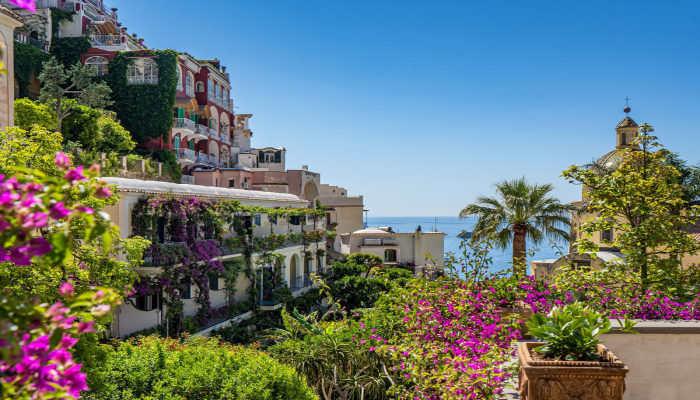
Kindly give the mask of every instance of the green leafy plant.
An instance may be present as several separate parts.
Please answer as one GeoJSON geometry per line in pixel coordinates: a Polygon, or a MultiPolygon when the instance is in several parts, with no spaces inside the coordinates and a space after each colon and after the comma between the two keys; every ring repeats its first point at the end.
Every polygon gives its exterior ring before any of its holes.
{"type": "MultiPolygon", "coordinates": [[[[599,313],[580,303],[575,303],[561,308],[554,307],[549,315],[535,314],[527,324],[531,335],[548,342],[533,349],[557,360],[564,359],[569,361],[588,360],[598,360],[599,356],[595,349],[600,342],[597,337],[611,330],[611,322],[603,313],[599,313]]],[[[636,324],[628,319],[620,321],[621,331],[635,333],[631,328],[636,324]]]]}

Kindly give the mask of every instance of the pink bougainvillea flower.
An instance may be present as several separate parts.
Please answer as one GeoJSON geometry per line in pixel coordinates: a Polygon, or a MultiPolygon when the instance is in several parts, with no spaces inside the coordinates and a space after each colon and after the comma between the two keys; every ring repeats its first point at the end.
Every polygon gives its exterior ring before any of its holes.
{"type": "Polygon", "coordinates": [[[96,331],[93,327],[95,321],[87,321],[89,322],[76,323],[75,327],[77,328],[77,334],[81,334],[89,332],[96,332],[96,331]]]}
{"type": "MultiPolygon", "coordinates": [[[[69,158],[66,154],[59,152],[56,153],[55,162],[56,166],[60,168],[69,168],[70,166],[70,160],[69,158]]],[[[33,1],[31,1],[32,3],[33,5],[33,1]]]]}
{"type": "Polygon", "coordinates": [[[35,228],[42,227],[47,224],[48,218],[47,214],[43,213],[34,213],[28,215],[24,220],[22,226],[26,228],[35,228]]]}
{"type": "Polygon", "coordinates": [[[71,211],[66,208],[64,202],[58,202],[50,207],[49,210],[49,214],[52,218],[57,219],[57,220],[62,219],[71,214],[71,211]]]}
{"type": "Polygon", "coordinates": [[[111,306],[109,305],[99,305],[91,308],[91,313],[97,316],[101,316],[105,315],[111,310],[111,306]]]}
{"type": "Polygon", "coordinates": [[[109,188],[104,187],[100,187],[96,189],[95,193],[95,197],[100,198],[107,198],[111,196],[112,196],[112,194],[109,188]]]}
{"type": "Polygon", "coordinates": [[[35,13],[36,9],[35,8],[35,1],[33,0],[8,0],[10,4],[14,4],[33,13],[35,13]]]}
{"type": "Polygon", "coordinates": [[[83,174],[84,167],[82,166],[78,166],[77,168],[67,171],[65,175],[64,176],[68,181],[72,183],[72,182],[85,180],[89,179],[83,174]]]}
{"type": "Polygon", "coordinates": [[[59,295],[62,297],[72,297],[74,294],[74,289],[73,285],[67,282],[61,285],[59,289],[59,295]]]}
{"type": "Polygon", "coordinates": [[[81,206],[76,209],[79,213],[80,212],[90,215],[94,214],[94,209],[85,206],[81,206]]]}

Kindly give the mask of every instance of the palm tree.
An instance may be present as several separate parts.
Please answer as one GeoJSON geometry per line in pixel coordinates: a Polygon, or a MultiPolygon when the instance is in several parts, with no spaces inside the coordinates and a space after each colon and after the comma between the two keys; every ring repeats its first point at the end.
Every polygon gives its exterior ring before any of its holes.
{"type": "Polygon", "coordinates": [[[475,242],[494,238],[496,248],[505,249],[512,243],[513,257],[514,263],[523,273],[525,269],[526,243],[528,238],[536,245],[542,243],[545,238],[569,240],[569,231],[562,229],[570,226],[569,214],[575,207],[569,204],[563,204],[555,197],[550,194],[554,188],[552,184],[530,184],[524,177],[509,181],[505,180],[494,185],[496,190],[497,197],[478,196],[475,204],[468,205],[460,212],[459,219],[464,219],[469,216],[477,216],[478,220],[473,229],[471,240],[475,242]]]}

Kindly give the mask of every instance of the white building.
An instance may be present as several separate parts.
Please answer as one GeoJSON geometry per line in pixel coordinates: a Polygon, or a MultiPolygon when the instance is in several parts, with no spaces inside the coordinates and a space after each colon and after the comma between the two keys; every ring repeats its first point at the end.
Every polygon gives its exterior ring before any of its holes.
{"type": "Polygon", "coordinates": [[[448,234],[439,232],[423,232],[419,228],[410,233],[400,233],[394,232],[388,227],[370,228],[360,230],[347,234],[341,234],[341,251],[345,254],[358,253],[373,254],[382,257],[386,264],[414,264],[419,267],[433,263],[426,260],[426,254],[430,254],[436,260],[436,264],[442,266],[444,261],[444,237],[448,234]]]}

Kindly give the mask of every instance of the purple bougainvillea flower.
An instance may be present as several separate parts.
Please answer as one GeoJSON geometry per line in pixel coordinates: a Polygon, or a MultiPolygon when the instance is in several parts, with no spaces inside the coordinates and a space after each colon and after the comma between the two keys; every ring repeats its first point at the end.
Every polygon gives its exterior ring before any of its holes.
{"type": "Polygon", "coordinates": [[[23,222],[22,226],[26,228],[42,227],[47,224],[48,218],[47,214],[43,213],[34,213],[27,216],[23,222]]]}
{"type": "Polygon", "coordinates": [[[14,4],[33,13],[36,11],[35,6],[35,1],[33,0],[9,0],[9,3],[14,4]]]}
{"type": "Polygon", "coordinates": [[[64,202],[58,202],[50,207],[49,210],[49,215],[53,218],[59,220],[57,219],[62,219],[71,214],[71,211],[66,208],[64,202]]]}
{"type": "Polygon", "coordinates": [[[107,304],[105,305],[100,305],[92,307],[91,310],[92,313],[97,316],[101,316],[105,315],[111,310],[111,306],[107,304]]]}
{"type": "Polygon", "coordinates": [[[70,182],[78,181],[87,180],[87,178],[83,173],[84,167],[82,166],[78,166],[77,168],[67,171],[64,177],[70,182]]]}

